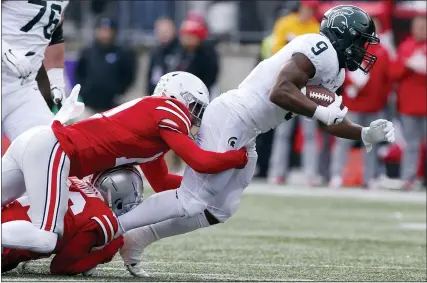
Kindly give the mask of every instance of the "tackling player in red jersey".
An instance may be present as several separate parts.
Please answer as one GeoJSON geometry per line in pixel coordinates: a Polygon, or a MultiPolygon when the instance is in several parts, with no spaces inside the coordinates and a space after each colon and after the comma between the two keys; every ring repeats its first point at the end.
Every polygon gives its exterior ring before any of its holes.
{"type": "MultiPolygon", "coordinates": [[[[173,86],[164,97],[148,97],[131,101],[104,113],[95,115],[88,119],[66,126],[56,120],[51,127],[37,127],[29,130],[17,138],[2,158],[2,206],[27,192],[31,208],[31,226],[26,223],[12,221],[2,225],[3,247],[24,249],[44,253],[53,252],[58,236],[63,233],[63,220],[67,207],[66,203],[68,192],[66,185],[67,176],[76,176],[80,178],[124,164],[141,163],[144,171],[150,166],[164,167],[165,163],[161,159],[168,150],[172,149],[191,167],[201,173],[216,173],[233,168],[243,168],[247,162],[246,149],[217,153],[203,150],[197,146],[189,136],[192,125],[199,125],[204,111],[209,101],[207,88],[200,79],[188,73],[176,72],[169,78],[177,84],[167,83],[173,86]],[[38,242],[32,242],[33,246],[28,246],[28,235],[37,235],[38,242]]],[[[167,175],[166,182],[161,185],[162,189],[178,186],[180,180],[173,175],[167,175]]],[[[70,112],[67,100],[58,114],[70,112]]],[[[79,86],[71,93],[70,98],[77,97],[79,86]]],[[[147,176],[149,183],[160,181],[151,179],[147,176]]]]}
{"type": "MultiPolygon", "coordinates": [[[[122,166],[111,171],[107,171],[101,174],[96,183],[101,192],[107,191],[108,183],[113,181],[121,194],[118,198],[109,199],[90,184],[74,177],[69,178],[70,186],[68,209],[64,219],[64,235],[59,240],[53,252],[54,256],[50,265],[51,274],[62,275],[71,275],[83,273],[95,268],[98,264],[107,263],[111,260],[123,244],[123,237],[113,238],[118,228],[118,223],[114,214],[103,200],[113,203],[112,208],[117,215],[125,213],[142,200],[142,192],[143,188],[141,174],[132,166],[122,166]]],[[[2,273],[14,269],[21,262],[48,257],[52,254],[42,254],[23,250],[5,248],[2,254],[2,273]]],[[[30,207],[26,196],[2,207],[2,223],[17,220],[30,221],[29,212],[30,207]]]]}

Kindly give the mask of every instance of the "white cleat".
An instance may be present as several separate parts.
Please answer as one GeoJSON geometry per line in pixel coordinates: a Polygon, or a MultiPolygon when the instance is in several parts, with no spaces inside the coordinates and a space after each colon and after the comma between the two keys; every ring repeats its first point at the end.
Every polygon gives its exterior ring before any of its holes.
{"type": "Polygon", "coordinates": [[[130,272],[129,273],[135,277],[150,277],[148,273],[143,269],[140,263],[135,263],[133,264],[125,265],[126,269],[130,272]]]}

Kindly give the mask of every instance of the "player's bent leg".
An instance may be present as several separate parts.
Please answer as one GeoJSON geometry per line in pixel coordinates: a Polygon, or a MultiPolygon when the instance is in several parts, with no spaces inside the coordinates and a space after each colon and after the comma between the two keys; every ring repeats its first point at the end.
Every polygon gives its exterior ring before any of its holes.
{"type": "Polygon", "coordinates": [[[27,221],[18,220],[16,221],[12,221],[2,224],[2,247],[17,249],[26,250],[39,253],[51,253],[54,249],[57,242],[58,234],[41,230],[37,228],[31,223],[27,221]]]}
{"type": "Polygon", "coordinates": [[[27,195],[30,203],[29,216],[34,226],[41,230],[62,235],[64,226],[64,216],[67,210],[68,204],[68,193],[67,180],[70,168],[70,163],[69,159],[61,148],[55,136],[50,127],[38,127],[39,131],[32,138],[25,149],[22,160],[22,170],[24,174],[27,195]]]}

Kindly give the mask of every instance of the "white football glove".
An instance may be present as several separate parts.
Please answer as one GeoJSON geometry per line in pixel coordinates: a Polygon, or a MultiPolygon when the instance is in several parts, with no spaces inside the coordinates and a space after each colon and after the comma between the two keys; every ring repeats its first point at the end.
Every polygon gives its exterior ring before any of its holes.
{"type": "Polygon", "coordinates": [[[65,87],[64,76],[64,70],[61,68],[54,68],[47,71],[47,73],[51,88],[51,92],[52,98],[55,104],[58,104],[64,102],[62,101],[66,99],[65,87]]]}
{"type": "Polygon", "coordinates": [[[80,84],[77,84],[73,89],[71,92],[70,96],[63,102],[62,107],[54,117],[53,120],[54,121],[56,120],[64,124],[68,121],[76,118],[80,116],[84,111],[85,107],[84,103],[78,101],[78,96],[81,88],[80,84]]]}
{"type": "Polygon", "coordinates": [[[5,64],[17,77],[21,79],[27,79],[32,72],[32,67],[31,63],[24,53],[20,51],[15,49],[3,40],[2,41],[2,60],[5,64]]]}
{"type": "Polygon", "coordinates": [[[316,110],[313,116],[313,118],[318,120],[328,126],[331,125],[338,124],[342,122],[348,111],[348,107],[344,107],[342,110],[340,107],[342,103],[342,96],[339,96],[335,94],[335,99],[333,103],[332,103],[327,107],[321,106],[317,106],[316,110]]]}
{"type": "Polygon", "coordinates": [[[366,151],[369,152],[372,150],[372,144],[384,141],[391,143],[395,142],[395,132],[394,127],[392,122],[383,119],[379,119],[370,123],[370,126],[362,128],[361,138],[366,148],[366,151]]]}

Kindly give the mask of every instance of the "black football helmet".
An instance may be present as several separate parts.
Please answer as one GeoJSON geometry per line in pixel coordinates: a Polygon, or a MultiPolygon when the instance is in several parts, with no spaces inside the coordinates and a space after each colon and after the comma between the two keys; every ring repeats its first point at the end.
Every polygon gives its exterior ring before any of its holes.
{"type": "Polygon", "coordinates": [[[380,41],[376,34],[375,25],[371,17],[363,10],[355,6],[349,5],[341,5],[330,9],[324,14],[320,28],[320,32],[327,37],[331,42],[338,54],[339,61],[341,66],[345,66],[350,71],[356,71],[358,68],[367,73],[372,69],[378,57],[367,51],[369,45],[379,44],[380,41]]]}

